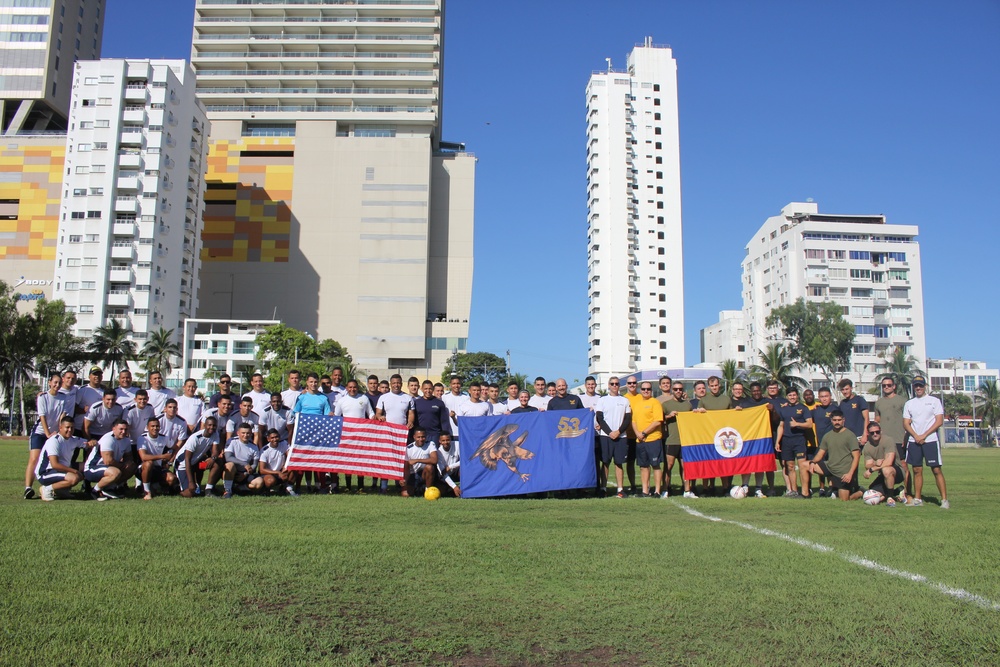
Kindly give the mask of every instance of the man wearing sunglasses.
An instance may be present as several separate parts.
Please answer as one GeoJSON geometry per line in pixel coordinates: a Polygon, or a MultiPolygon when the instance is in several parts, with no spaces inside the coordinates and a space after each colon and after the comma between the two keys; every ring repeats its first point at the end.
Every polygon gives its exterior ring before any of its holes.
{"type": "MultiPolygon", "coordinates": [[[[887,438],[895,443],[897,452],[896,462],[905,462],[907,435],[903,423],[903,411],[907,399],[897,393],[897,385],[895,380],[892,376],[881,379],[881,385],[882,395],[875,402],[874,419],[875,423],[879,424],[883,433],[883,438],[887,438]]],[[[909,492],[908,470],[904,464],[903,469],[904,477],[896,479],[903,482],[909,492]]]]}
{"type": "MultiPolygon", "coordinates": [[[[626,466],[626,471],[630,486],[631,493],[635,494],[637,491],[635,483],[635,471],[636,449],[637,441],[633,423],[627,431],[628,447],[626,466]]],[[[642,398],[641,394],[638,389],[639,384],[636,376],[629,376],[625,381],[626,392],[622,395],[629,401],[633,414],[635,413],[636,405],[642,398]]]]}
{"type": "Polygon", "coordinates": [[[617,489],[617,497],[624,498],[622,465],[627,460],[628,446],[628,439],[626,434],[630,428],[632,415],[631,404],[625,397],[619,395],[620,381],[618,377],[612,376],[608,382],[608,394],[599,398],[596,408],[596,419],[599,425],[602,471],[598,481],[598,496],[603,497],[605,492],[610,463],[614,460],[617,489]]]}
{"type": "MultiPolygon", "coordinates": [[[[664,491],[661,497],[665,498],[669,496],[672,472],[675,462],[681,461],[681,444],[679,432],[676,421],[676,417],[679,412],[690,412],[692,409],[690,401],[684,398],[685,390],[684,385],[679,382],[673,382],[670,386],[669,393],[661,398],[661,405],[664,416],[664,436],[663,441],[665,452],[664,483],[664,491]]],[[[689,481],[683,480],[684,498],[697,498],[691,489],[689,481]]]]}
{"type": "Polygon", "coordinates": [[[862,455],[865,467],[864,478],[869,479],[873,473],[877,473],[877,477],[869,484],[869,489],[877,491],[882,494],[888,507],[895,507],[897,500],[902,503],[906,502],[905,492],[901,491],[898,498],[893,499],[896,483],[902,480],[903,470],[898,462],[895,442],[884,433],[882,427],[876,422],[870,422],[867,429],[868,441],[863,447],[862,455]]]}
{"type": "Polygon", "coordinates": [[[229,398],[232,404],[236,404],[239,402],[237,397],[234,396],[231,390],[232,384],[231,376],[227,374],[223,374],[219,379],[217,383],[219,391],[212,395],[209,401],[209,407],[213,409],[218,408],[219,399],[223,397],[229,398]]]}

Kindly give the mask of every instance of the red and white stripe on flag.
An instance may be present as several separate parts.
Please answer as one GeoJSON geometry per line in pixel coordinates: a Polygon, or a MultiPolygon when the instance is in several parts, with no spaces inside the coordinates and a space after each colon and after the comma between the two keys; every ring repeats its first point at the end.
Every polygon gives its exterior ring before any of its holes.
{"type": "Polygon", "coordinates": [[[297,418],[291,446],[286,467],[291,470],[311,470],[401,480],[405,477],[405,462],[408,430],[405,426],[386,422],[353,418],[299,414],[297,418]]]}

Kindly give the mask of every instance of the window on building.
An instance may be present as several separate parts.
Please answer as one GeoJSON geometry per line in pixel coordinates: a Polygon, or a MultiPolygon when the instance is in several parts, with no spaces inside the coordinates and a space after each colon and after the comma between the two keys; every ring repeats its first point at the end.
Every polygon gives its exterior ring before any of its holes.
{"type": "Polygon", "coordinates": [[[828,250],[827,255],[828,259],[841,260],[846,259],[846,251],[842,250],[828,250]]]}

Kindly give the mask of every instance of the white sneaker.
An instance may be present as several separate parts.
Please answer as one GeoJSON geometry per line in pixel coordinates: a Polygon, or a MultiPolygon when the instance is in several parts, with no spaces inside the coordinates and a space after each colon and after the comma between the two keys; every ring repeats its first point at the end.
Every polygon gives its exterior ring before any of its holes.
{"type": "Polygon", "coordinates": [[[689,490],[688,492],[684,492],[683,497],[685,498],[692,499],[696,499],[699,497],[689,490]]]}
{"type": "Polygon", "coordinates": [[[761,489],[757,489],[754,494],[756,498],[766,498],[766,496],[762,490],[761,489]]]}
{"type": "Polygon", "coordinates": [[[668,499],[669,497],[669,493],[668,491],[664,491],[660,496],[661,499],[668,499]]]}
{"type": "Polygon", "coordinates": [[[55,501],[55,496],[54,491],[50,485],[46,485],[41,487],[41,499],[44,501],[55,501]]]}
{"type": "Polygon", "coordinates": [[[950,502],[946,499],[945,499],[940,502],[940,505],[941,509],[949,509],[950,507],[950,502]]]}

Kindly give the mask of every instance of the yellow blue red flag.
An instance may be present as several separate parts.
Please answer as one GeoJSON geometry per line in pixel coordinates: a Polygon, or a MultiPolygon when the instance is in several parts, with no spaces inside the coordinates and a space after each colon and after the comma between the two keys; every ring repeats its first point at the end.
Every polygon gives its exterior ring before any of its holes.
{"type": "Polygon", "coordinates": [[[775,470],[775,458],[768,411],[765,405],[741,410],[721,410],[702,413],[684,412],[677,414],[677,422],[682,446],[681,455],[685,480],[703,479],[759,472],[770,472],[775,470]]]}

